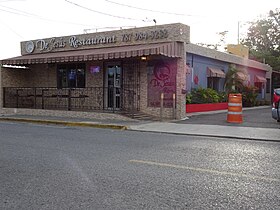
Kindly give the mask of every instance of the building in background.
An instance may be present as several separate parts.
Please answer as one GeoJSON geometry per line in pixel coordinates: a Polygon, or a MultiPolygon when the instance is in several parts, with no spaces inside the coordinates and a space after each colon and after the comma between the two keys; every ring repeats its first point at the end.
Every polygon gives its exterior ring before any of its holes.
{"type": "Polygon", "coordinates": [[[243,45],[239,44],[235,45],[236,44],[230,44],[228,45],[227,46],[227,52],[231,54],[239,56],[243,58],[248,59],[249,57],[249,48],[243,45]]]}
{"type": "MultiPolygon", "coordinates": [[[[258,87],[259,91],[257,99],[270,101],[271,99],[270,93],[272,68],[269,65],[252,60],[248,59],[248,52],[241,55],[235,55],[231,53],[227,53],[221,52],[207,48],[196,45],[189,43],[191,44],[186,44],[186,56],[188,66],[189,65],[190,69],[189,73],[187,77],[187,87],[188,91],[194,88],[202,87],[203,88],[211,88],[217,91],[224,91],[225,74],[226,74],[228,70],[230,65],[234,64],[235,66],[240,72],[238,72],[238,76],[244,81],[244,85],[254,86],[258,87]]],[[[239,50],[237,50],[237,54],[239,54],[239,50]]]]}
{"type": "Polygon", "coordinates": [[[266,98],[265,88],[270,75],[271,68],[267,65],[238,56],[201,47],[190,43],[190,27],[176,22],[176,24],[171,24],[104,32],[34,40],[21,42],[21,56],[2,60],[1,65],[0,85],[1,89],[0,96],[0,108],[28,108],[34,110],[54,110],[101,111],[133,114],[138,113],[143,113],[157,117],[182,119],[186,116],[186,93],[192,89],[200,86],[204,88],[209,87],[219,91],[223,91],[224,78],[230,64],[234,64],[243,70],[243,76],[248,84],[260,84],[260,98],[266,98]]]}

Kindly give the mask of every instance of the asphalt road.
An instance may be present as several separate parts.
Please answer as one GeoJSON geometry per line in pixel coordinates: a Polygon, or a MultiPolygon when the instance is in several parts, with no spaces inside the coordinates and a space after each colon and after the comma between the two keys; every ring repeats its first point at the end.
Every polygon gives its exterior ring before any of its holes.
{"type": "Polygon", "coordinates": [[[266,142],[195,137],[163,134],[88,128],[55,126],[0,122],[0,209],[280,209],[280,143],[274,142],[266,142]]]}
{"type": "Polygon", "coordinates": [[[267,107],[263,108],[243,110],[243,123],[228,123],[227,120],[227,112],[221,113],[212,114],[194,115],[189,118],[189,119],[181,121],[178,121],[178,123],[191,124],[198,124],[217,125],[238,126],[246,127],[250,127],[271,128],[280,128],[280,123],[276,123],[278,122],[272,118],[271,109],[271,107],[267,107]]]}

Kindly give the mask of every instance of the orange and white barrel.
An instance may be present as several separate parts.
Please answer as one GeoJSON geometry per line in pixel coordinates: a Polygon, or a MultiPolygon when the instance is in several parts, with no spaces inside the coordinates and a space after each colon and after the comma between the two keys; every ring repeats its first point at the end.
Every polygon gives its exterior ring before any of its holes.
{"type": "Polygon", "coordinates": [[[242,109],[242,94],[229,94],[228,101],[228,107],[227,122],[234,123],[241,123],[243,122],[242,109]]]}

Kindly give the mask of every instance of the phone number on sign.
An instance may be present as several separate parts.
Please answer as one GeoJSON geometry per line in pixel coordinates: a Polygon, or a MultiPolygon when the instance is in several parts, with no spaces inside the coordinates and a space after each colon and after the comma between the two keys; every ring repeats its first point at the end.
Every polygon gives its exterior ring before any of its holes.
{"type": "Polygon", "coordinates": [[[165,28],[164,30],[158,30],[147,32],[141,32],[135,33],[135,37],[134,37],[136,41],[140,40],[155,39],[163,39],[168,37],[168,32],[165,28]]]}

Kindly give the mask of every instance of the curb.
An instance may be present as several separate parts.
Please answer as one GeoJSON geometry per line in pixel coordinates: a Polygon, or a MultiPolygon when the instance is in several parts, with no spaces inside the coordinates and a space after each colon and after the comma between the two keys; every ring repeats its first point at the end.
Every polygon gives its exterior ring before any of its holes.
{"type": "Polygon", "coordinates": [[[122,125],[108,124],[101,124],[86,122],[70,122],[54,120],[46,120],[32,119],[20,118],[16,118],[2,117],[1,116],[0,121],[8,121],[25,122],[30,123],[49,124],[59,125],[72,126],[78,126],[85,127],[104,128],[108,128],[113,129],[126,130],[128,129],[127,126],[122,125]]]}
{"type": "Polygon", "coordinates": [[[223,138],[233,139],[246,140],[263,141],[274,142],[280,142],[280,140],[272,139],[263,139],[259,138],[241,137],[233,136],[221,135],[205,134],[185,133],[169,132],[159,131],[139,130],[131,128],[129,126],[110,124],[102,124],[87,122],[71,122],[55,120],[44,120],[36,119],[18,118],[4,117],[0,117],[0,121],[5,121],[24,122],[28,123],[49,124],[58,125],[71,126],[75,126],[86,127],[112,129],[121,130],[136,131],[145,132],[158,133],[162,133],[176,135],[180,135],[193,136],[202,137],[223,138]]]}
{"type": "Polygon", "coordinates": [[[166,134],[177,135],[189,136],[202,137],[221,138],[226,139],[230,139],[247,140],[254,141],[271,142],[280,142],[280,140],[276,139],[263,139],[259,138],[243,137],[230,136],[224,135],[220,135],[206,134],[202,134],[184,133],[169,132],[159,131],[154,131],[142,130],[132,129],[128,128],[129,132],[130,131],[147,132],[156,133],[166,134]]]}

